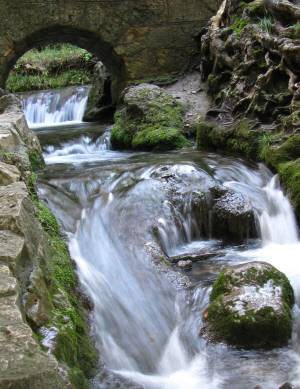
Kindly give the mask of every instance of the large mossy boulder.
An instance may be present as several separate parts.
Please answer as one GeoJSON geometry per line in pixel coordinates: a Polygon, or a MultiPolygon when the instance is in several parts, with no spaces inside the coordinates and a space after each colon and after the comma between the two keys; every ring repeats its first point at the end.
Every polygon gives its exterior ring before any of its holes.
{"type": "Polygon", "coordinates": [[[271,265],[263,262],[253,262],[226,268],[219,276],[213,286],[206,318],[207,322],[207,331],[212,340],[226,342],[227,344],[248,349],[257,348],[271,348],[285,346],[291,337],[292,327],[292,307],[294,303],[294,295],[293,290],[286,276],[271,265]]]}
{"type": "Polygon", "coordinates": [[[161,88],[157,86],[149,84],[141,84],[127,89],[123,98],[123,107],[115,114],[115,124],[112,130],[112,135],[111,140],[112,146],[116,149],[157,150],[168,150],[181,148],[188,143],[182,132],[183,128],[184,108],[178,101],[168,94],[161,88]]]}

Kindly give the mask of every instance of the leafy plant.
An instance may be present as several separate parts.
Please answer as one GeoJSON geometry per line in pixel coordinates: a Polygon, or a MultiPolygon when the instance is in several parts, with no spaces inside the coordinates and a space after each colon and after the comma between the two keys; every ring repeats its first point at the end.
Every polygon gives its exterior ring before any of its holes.
{"type": "Polygon", "coordinates": [[[266,32],[270,34],[273,32],[274,32],[275,26],[273,18],[269,16],[265,16],[262,18],[260,18],[259,23],[259,25],[262,31],[266,32]]]}
{"type": "Polygon", "coordinates": [[[232,22],[231,28],[235,33],[238,36],[240,36],[243,29],[248,25],[248,21],[246,19],[236,18],[233,23],[232,22]]]}

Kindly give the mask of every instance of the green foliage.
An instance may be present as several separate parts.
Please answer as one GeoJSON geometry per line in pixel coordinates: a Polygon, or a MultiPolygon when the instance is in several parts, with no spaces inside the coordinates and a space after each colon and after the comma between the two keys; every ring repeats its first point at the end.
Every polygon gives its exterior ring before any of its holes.
{"type": "Polygon", "coordinates": [[[89,389],[90,387],[85,378],[84,375],[81,370],[77,368],[74,368],[70,370],[69,375],[70,380],[72,384],[76,388],[85,389],[89,389]]]}
{"type": "Polygon", "coordinates": [[[32,171],[35,172],[44,168],[45,167],[45,163],[42,155],[39,151],[34,149],[31,149],[27,151],[28,155],[31,166],[32,171]]]}
{"type": "Polygon", "coordinates": [[[295,37],[298,38],[300,38],[300,22],[297,22],[293,27],[295,37]]]}
{"type": "Polygon", "coordinates": [[[7,81],[6,87],[10,91],[16,93],[31,90],[55,89],[68,86],[85,85],[91,83],[91,74],[85,70],[75,69],[71,70],[67,70],[59,74],[50,74],[46,73],[38,75],[23,75],[12,73],[7,81]]]}
{"type": "Polygon", "coordinates": [[[29,51],[22,57],[19,60],[11,72],[6,85],[7,89],[12,92],[21,92],[29,90],[36,90],[61,88],[65,86],[89,84],[92,78],[92,54],[84,50],[69,44],[62,44],[60,45],[50,45],[40,50],[34,49],[29,51]]]}
{"type": "Polygon", "coordinates": [[[245,27],[249,24],[249,21],[245,19],[239,18],[241,17],[236,17],[230,27],[238,37],[242,34],[241,33],[245,27]]]}
{"type": "Polygon", "coordinates": [[[273,32],[274,32],[275,26],[273,18],[270,16],[265,16],[259,19],[259,25],[262,31],[266,32],[270,34],[273,32]]]}
{"type": "Polygon", "coordinates": [[[41,49],[33,49],[25,53],[17,62],[16,66],[20,68],[23,65],[29,64],[33,66],[46,67],[54,63],[67,61],[71,58],[75,59],[75,58],[79,59],[83,58],[87,61],[91,59],[92,55],[85,50],[71,44],[57,44],[55,45],[49,45],[41,49]]]}
{"type": "Polygon", "coordinates": [[[268,153],[270,149],[270,147],[272,143],[272,136],[269,134],[263,134],[260,139],[259,144],[258,156],[260,160],[265,161],[267,158],[268,153]]]}

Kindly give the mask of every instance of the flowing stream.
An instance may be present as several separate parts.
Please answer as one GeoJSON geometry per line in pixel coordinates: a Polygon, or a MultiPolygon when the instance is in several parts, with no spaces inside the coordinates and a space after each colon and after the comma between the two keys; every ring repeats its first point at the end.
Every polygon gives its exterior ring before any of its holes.
{"type": "Polygon", "coordinates": [[[34,127],[47,126],[60,124],[75,123],[73,122],[81,123],[88,98],[89,88],[88,86],[83,86],[81,87],[70,87],[59,90],[47,90],[36,92],[29,92],[20,94],[25,115],[28,123],[31,128],[34,127]]]}
{"type": "MultiPolygon", "coordinates": [[[[56,215],[69,239],[70,251],[77,264],[79,277],[83,287],[94,303],[93,318],[93,331],[104,365],[109,373],[97,376],[93,383],[95,389],[114,388],[179,389],[253,389],[258,385],[264,389],[276,389],[287,381],[300,386],[300,318],[298,305],[300,301],[300,246],[297,226],[292,207],[280,188],[277,178],[263,165],[248,165],[244,161],[214,154],[203,153],[190,149],[167,153],[131,153],[110,151],[109,126],[94,126],[87,134],[85,127],[74,124],[66,128],[78,129],[73,139],[65,139],[63,127],[54,127],[43,138],[44,155],[48,166],[39,178],[39,193],[56,215]],[[294,329],[292,339],[288,347],[267,351],[247,351],[234,349],[222,344],[207,343],[199,334],[202,324],[202,314],[207,305],[212,282],[224,264],[248,262],[252,260],[263,260],[271,263],[288,276],[295,290],[297,301],[294,310],[294,329]],[[222,186],[243,195],[255,210],[260,239],[250,240],[239,246],[229,245],[201,234],[201,221],[194,213],[190,202],[195,193],[206,193],[215,185],[222,186]],[[196,263],[189,273],[183,274],[159,262],[162,254],[172,255],[205,251],[215,251],[220,254],[210,259],[196,263]]],[[[31,97],[39,113],[38,97],[31,97]]],[[[43,129],[37,129],[38,134],[43,135],[43,129]]]]}

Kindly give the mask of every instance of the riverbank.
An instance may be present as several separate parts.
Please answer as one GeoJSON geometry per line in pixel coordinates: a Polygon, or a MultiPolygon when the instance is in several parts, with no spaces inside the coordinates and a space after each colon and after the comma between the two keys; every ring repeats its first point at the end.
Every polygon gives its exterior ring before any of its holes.
{"type": "Polygon", "coordinates": [[[201,35],[201,60],[202,78],[207,81],[208,92],[212,100],[212,107],[198,122],[198,148],[217,150],[264,162],[271,168],[279,173],[281,180],[295,207],[298,218],[300,221],[300,176],[299,169],[300,147],[300,93],[299,74],[300,64],[299,23],[300,8],[291,2],[256,0],[245,3],[234,0],[224,2],[216,16],[211,19],[209,26],[201,35]]]}
{"type": "Polygon", "coordinates": [[[54,89],[70,86],[85,85],[90,84],[93,76],[93,69],[96,62],[93,59],[91,54],[85,50],[68,44],[58,44],[39,49],[32,49],[21,57],[13,69],[10,73],[6,86],[7,90],[13,93],[35,90],[54,89]]]}
{"type": "Polygon", "coordinates": [[[5,95],[0,98],[0,120],[1,124],[0,163],[0,267],[1,278],[0,299],[0,322],[1,326],[0,343],[1,347],[0,388],[22,388],[58,389],[73,388],[79,389],[88,388],[88,380],[92,375],[97,363],[97,354],[89,332],[89,323],[87,318],[89,307],[88,300],[80,291],[75,269],[56,219],[44,203],[40,201],[36,191],[36,171],[45,166],[38,139],[28,128],[18,100],[12,95],[5,95]]]}

